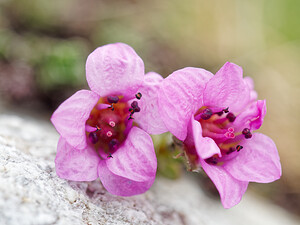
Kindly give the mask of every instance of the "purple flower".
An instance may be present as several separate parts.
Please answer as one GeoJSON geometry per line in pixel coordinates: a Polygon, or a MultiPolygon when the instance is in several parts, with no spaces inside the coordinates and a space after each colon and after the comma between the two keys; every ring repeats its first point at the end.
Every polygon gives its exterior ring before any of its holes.
{"type": "Polygon", "coordinates": [[[266,111],[266,100],[256,100],[257,95],[253,88],[253,81],[248,77],[243,79],[242,68],[232,63],[228,62],[214,75],[204,69],[194,68],[185,68],[174,72],[162,82],[160,89],[160,97],[159,104],[161,116],[166,126],[171,133],[183,142],[185,151],[189,161],[194,169],[201,166],[213,182],[219,191],[222,203],[225,208],[229,208],[239,203],[247,188],[249,182],[267,183],[279,179],[281,175],[281,165],[276,146],[270,138],[260,133],[251,133],[261,127],[266,111]]]}
{"type": "Polygon", "coordinates": [[[157,134],[165,132],[166,128],[160,118],[157,105],[157,91],[163,78],[159,75],[152,72],[144,75],[144,64],[142,60],[130,46],[120,43],[101,46],[90,54],[86,63],[86,77],[91,90],[80,90],[63,102],[53,114],[51,120],[60,135],[55,162],[58,176],[65,179],[76,181],[92,181],[99,177],[103,185],[110,193],[122,196],[129,196],[142,193],[149,189],[154,182],[157,166],[157,162],[151,137],[148,133],[157,134]]]}

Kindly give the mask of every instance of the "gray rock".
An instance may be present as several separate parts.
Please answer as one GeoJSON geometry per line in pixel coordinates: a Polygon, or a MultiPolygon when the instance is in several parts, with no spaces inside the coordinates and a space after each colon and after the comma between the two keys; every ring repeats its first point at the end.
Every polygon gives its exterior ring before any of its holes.
{"type": "Polygon", "coordinates": [[[162,224],[183,225],[236,224],[240,225],[247,224],[297,225],[299,221],[283,210],[260,199],[248,192],[240,204],[229,210],[223,209],[219,200],[211,199],[202,191],[194,177],[187,175],[176,181],[158,178],[151,189],[147,193],[137,196],[124,198],[111,195],[103,188],[99,180],[91,182],[72,182],[61,179],[56,175],[54,161],[58,136],[51,124],[32,119],[9,115],[0,115],[0,224],[3,225],[64,224],[103,224],[110,225],[149,224],[158,225],[162,224]]]}

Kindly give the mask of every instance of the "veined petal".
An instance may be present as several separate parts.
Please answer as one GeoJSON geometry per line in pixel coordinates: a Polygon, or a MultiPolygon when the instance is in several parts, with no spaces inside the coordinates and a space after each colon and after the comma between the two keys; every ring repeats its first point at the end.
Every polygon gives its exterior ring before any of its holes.
{"type": "Polygon", "coordinates": [[[187,134],[187,128],[190,121],[191,116],[194,115],[195,111],[202,106],[202,97],[204,88],[209,79],[213,77],[213,74],[203,69],[195,68],[188,67],[174,72],[163,80],[159,93],[159,105],[161,116],[165,124],[169,131],[179,139],[184,140],[187,134]]]}
{"type": "Polygon", "coordinates": [[[157,161],[152,140],[149,134],[137,127],[133,127],[130,131],[123,145],[120,146],[116,152],[112,155],[113,157],[106,160],[106,165],[108,170],[112,173],[116,175],[133,181],[140,182],[145,182],[154,179],[156,174],[157,165],[157,161]]]}
{"type": "Polygon", "coordinates": [[[254,82],[252,78],[250,77],[244,77],[244,82],[247,84],[250,91],[250,102],[257,100],[257,96],[258,96],[256,91],[254,89],[254,82]]]}
{"type": "Polygon", "coordinates": [[[232,63],[227,62],[216,74],[207,84],[205,88],[203,97],[204,105],[210,107],[214,111],[220,111],[225,108],[229,107],[229,111],[236,112],[240,112],[249,101],[250,97],[250,91],[248,85],[244,82],[242,77],[243,73],[242,68],[232,63]]]}
{"type": "Polygon", "coordinates": [[[123,196],[131,196],[141,194],[147,191],[152,185],[155,179],[155,176],[150,179],[140,182],[123,177],[115,174],[109,170],[106,164],[107,160],[101,160],[99,166],[98,171],[99,177],[104,187],[105,187],[107,191],[114,195],[123,196]]]}
{"type": "Polygon", "coordinates": [[[93,148],[91,146],[87,146],[86,149],[80,150],[76,149],[67,143],[64,138],[60,137],[57,148],[57,153],[55,161],[56,171],[57,175],[61,178],[74,181],[90,181],[94,180],[98,178],[98,166],[100,159],[93,148]]]}
{"type": "Polygon", "coordinates": [[[254,82],[252,78],[250,77],[245,77],[243,78],[244,82],[248,85],[250,91],[254,90],[254,82]]]}
{"type": "Polygon", "coordinates": [[[210,178],[215,185],[219,192],[222,204],[223,204],[224,208],[230,208],[234,206],[239,203],[248,186],[248,182],[244,181],[240,181],[231,176],[222,166],[211,165],[206,163],[205,161],[201,159],[200,162],[202,166],[202,167],[206,173],[210,178]]]}
{"type": "Polygon", "coordinates": [[[266,114],[267,109],[266,108],[266,100],[258,100],[257,103],[257,109],[258,113],[256,114],[258,115],[254,120],[253,118],[250,122],[250,129],[255,130],[260,128],[263,122],[264,118],[266,114]]]}
{"type": "Polygon", "coordinates": [[[145,75],[145,81],[139,90],[140,93],[142,93],[142,98],[137,102],[140,108],[140,112],[134,114],[134,119],[139,125],[145,131],[150,134],[160,134],[168,131],[161,118],[159,109],[158,104],[159,90],[161,83],[163,80],[162,76],[154,72],[150,72],[145,75]]]}
{"type": "Polygon", "coordinates": [[[232,125],[240,130],[246,127],[252,130],[256,130],[259,129],[263,122],[265,114],[266,114],[266,100],[260,100],[252,102],[242,113],[241,113],[237,116],[233,124],[232,125]]]}
{"type": "Polygon", "coordinates": [[[264,183],[272,182],[280,178],[281,174],[281,167],[280,160],[276,146],[274,142],[268,137],[262,134],[258,133],[254,133],[251,139],[244,140],[241,144],[243,148],[237,155],[234,159],[229,160],[224,163],[224,168],[235,178],[242,181],[248,181],[264,183]]]}
{"type": "Polygon", "coordinates": [[[193,136],[196,150],[200,158],[205,159],[209,158],[216,154],[220,156],[221,158],[221,153],[219,148],[215,142],[214,141],[214,140],[208,137],[203,137],[202,134],[202,129],[201,124],[192,117],[191,122],[193,132],[193,136]]]}
{"type": "Polygon", "coordinates": [[[100,97],[95,93],[91,91],[85,90],[80,90],[73,95],[61,104],[53,114],[51,118],[51,122],[62,137],[72,146],[77,149],[85,149],[87,146],[86,142],[85,127],[86,120],[88,119],[91,111],[98,101],[100,97]]]}
{"type": "Polygon", "coordinates": [[[110,44],[100,47],[95,50],[88,56],[86,64],[86,77],[90,88],[101,96],[115,95],[119,96],[120,95],[124,96],[126,100],[127,99],[133,98],[143,81],[144,77],[144,64],[142,60],[131,47],[125,44],[121,43],[117,43],[113,44],[110,44]]]}

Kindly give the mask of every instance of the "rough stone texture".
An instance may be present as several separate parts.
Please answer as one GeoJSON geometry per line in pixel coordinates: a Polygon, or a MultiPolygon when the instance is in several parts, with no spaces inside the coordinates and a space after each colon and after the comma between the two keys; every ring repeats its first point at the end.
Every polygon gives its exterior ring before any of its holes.
{"type": "Polygon", "coordinates": [[[216,224],[229,225],[238,225],[249,224],[264,225],[268,224],[277,225],[297,225],[299,221],[283,210],[259,199],[248,192],[239,205],[229,210],[223,209],[219,200],[214,200],[206,196],[193,176],[187,176],[175,181],[158,178],[151,190],[142,195],[126,198],[110,195],[102,186],[99,180],[92,182],[70,182],[58,178],[55,172],[54,161],[58,136],[50,124],[32,119],[9,115],[0,115],[0,225],[41,224],[105,224],[109,225],[134,224],[143,225],[141,224],[204,225],[216,224]]]}

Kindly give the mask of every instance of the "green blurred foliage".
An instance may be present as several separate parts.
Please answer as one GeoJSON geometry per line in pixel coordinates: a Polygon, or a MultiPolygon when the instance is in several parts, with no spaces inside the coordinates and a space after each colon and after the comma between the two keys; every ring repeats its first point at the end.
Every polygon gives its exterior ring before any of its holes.
{"type": "Polygon", "coordinates": [[[10,41],[12,37],[13,34],[8,30],[2,29],[0,29],[0,59],[3,60],[8,60],[9,51],[9,47],[11,43],[10,41]]]}
{"type": "Polygon", "coordinates": [[[157,135],[152,135],[152,138],[154,145],[157,157],[158,164],[158,168],[157,170],[159,175],[166,177],[170,179],[175,179],[179,178],[182,174],[184,168],[183,167],[184,159],[181,157],[176,157],[183,151],[177,146],[175,146],[171,139],[172,139],[170,133],[163,133],[165,134],[157,135]]]}
{"type": "Polygon", "coordinates": [[[43,53],[38,54],[34,59],[34,64],[38,70],[36,75],[38,84],[41,88],[45,90],[49,90],[54,88],[58,86],[69,86],[80,87],[85,81],[85,58],[86,52],[84,47],[81,43],[68,41],[64,41],[52,44],[52,46],[47,44],[47,49],[43,53]]]}
{"type": "MultiPolygon", "coordinates": [[[[296,0],[284,0],[286,1],[278,0],[268,0],[265,4],[265,19],[266,27],[270,27],[270,29],[274,29],[278,34],[282,35],[282,38],[287,41],[298,40],[300,39],[300,21],[299,17],[300,13],[300,1],[296,0]]],[[[268,37],[272,40],[271,36],[268,37]]]]}

